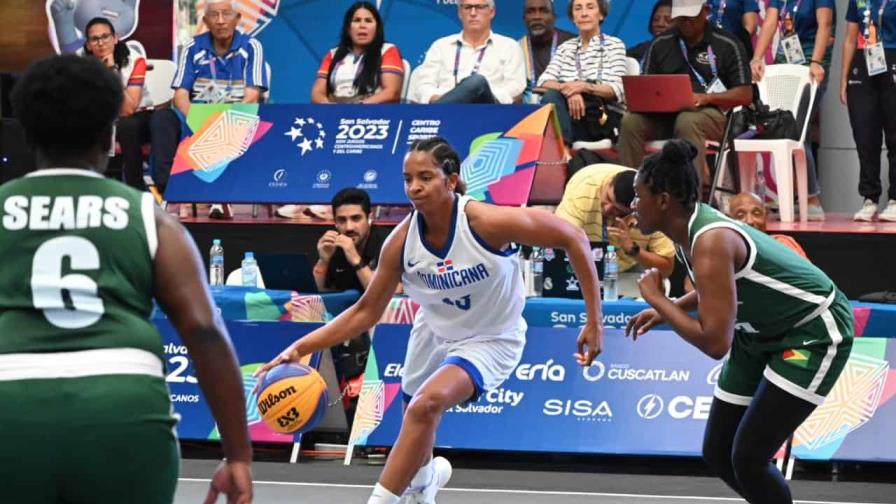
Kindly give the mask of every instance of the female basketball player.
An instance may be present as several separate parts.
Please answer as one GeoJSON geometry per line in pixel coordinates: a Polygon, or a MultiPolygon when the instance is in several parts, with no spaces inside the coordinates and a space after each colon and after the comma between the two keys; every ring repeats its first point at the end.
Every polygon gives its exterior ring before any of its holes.
{"type": "Polygon", "coordinates": [[[406,157],[404,167],[405,190],[416,211],[394,230],[383,246],[380,262],[370,285],[358,302],[330,323],[294,343],[258,372],[263,373],[273,366],[330,347],[366,331],[379,320],[400,280],[410,298],[421,305],[410,336],[402,387],[408,403],[400,433],[368,504],[395,504],[403,493],[411,494],[415,502],[430,503],[450,476],[451,467],[444,458],[431,459],[435,431],[446,408],[475,399],[485,390],[495,388],[505,380],[520,361],[525,339],[526,324],[522,316],[525,298],[515,242],[565,249],[583,290],[588,320],[578,339],[577,363],[587,367],[601,350],[602,336],[598,278],[584,232],[542,210],[492,206],[463,196],[464,184],[459,178],[460,158],[442,137],[415,141],[406,157]]]}
{"type": "Polygon", "coordinates": [[[679,246],[679,255],[697,289],[674,302],[664,296],[660,273],[653,268],[643,274],[639,284],[643,298],[653,307],[634,317],[625,332],[636,338],[665,320],[684,339],[714,359],[721,359],[731,352],[716,387],[703,445],[704,458],[727,484],[750,503],[775,504],[792,503],[790,491],[780,472],[770,462],[774,453],[824,399],[848,360],[853,338],[852,311],[846,298],[823,272],[764,233],[730,219],[709,206],[698,202],[699,181],[693,163],[697,150],[684,140],[674,140],[645,161],[635,180],[636,195],[633,206],[642,233],[663,232],[679,246]],[[687,315],[696,310],[697,319],[687,315]]]}

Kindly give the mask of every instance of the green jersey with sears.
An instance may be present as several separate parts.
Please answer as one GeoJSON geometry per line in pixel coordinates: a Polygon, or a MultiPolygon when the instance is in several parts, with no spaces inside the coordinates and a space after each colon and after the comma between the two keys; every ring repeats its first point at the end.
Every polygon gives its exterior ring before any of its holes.
{"type": "Polygon", "coordinates": [[[135,348],[155,354],[161,361],[163,357],[160,336],[149,320],[152,307],[153,258],[157,243],[153,201],[150,193],[140,193],[120,183],[84,170],[40,170],[0,187],[0,256],[5,260],[0,276],[0,354],[73,351],[106,348],[135,348]]]}

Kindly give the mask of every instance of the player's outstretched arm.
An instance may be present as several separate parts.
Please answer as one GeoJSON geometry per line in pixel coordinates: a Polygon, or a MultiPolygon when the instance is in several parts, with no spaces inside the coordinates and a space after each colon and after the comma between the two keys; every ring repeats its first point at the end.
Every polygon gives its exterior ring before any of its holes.
{"type": "Polygon", "coordinates": [[[728,353],[733,336],[737,305],[737,296],[734,275],[738,257],[746,257],[746,248],[741,238],[733,231],[723,228],[707,231],[695,244],[693,253],[696,294],[691,294],[686,303],[676,303],[665,297],[661,284],[661,277],[656,270],[649,270],[642,275],[639,285],[643,297],[681,337],[712,358],[721,359],[728,353]],[[692,318],[685,309],[697,298],[697,319],[692,318]]]}
{"type": "Polygon", "coordinates": [[[254,376],[260,376],[276,365],[286,362],[297,361],[305,355],[328,348],[357,336],[368,330],[378,322],[401,280],[402,270],[401,259],[405,238],[410,220],[410,215],[405,221],[394,229],[383,244],[379,264],[368,287],[357,302],[324,326],[306,335],[292,344],[271,361],[257,369],[254,376]]]}
{"type": "Polygon", "coordinates": [[[538,209],[505,207],[495,206],[477,202],[470,202],[466,208],[471,224],[477,233],[493,247],[500,249],[510,242],[554,248],[561,248],[565,250],[581,286],[588,319],[580,334],[577,352],[574,357],[580,365],[588,366],[601,351],[602,345],[602,322],[599,280],[591,253],[590,244],[583,230],[546,211],[538,209]]]}
{"type": "Polygon", "coordinates": [[[229,502],[244,504],[252,501],[251,461],[252,451],[247,430],[243,384],[238,362],[223,324],[217,315],[205,278],[204,269],[197,248],[182,226],[156,206],[156,219],[158,246],[154,262],[154,295],[187,346],[195,367],[199,382],[220,431],[226,460],[217,470],[206,502],[213,502],[220,491],[229,495],[229,502]]]}

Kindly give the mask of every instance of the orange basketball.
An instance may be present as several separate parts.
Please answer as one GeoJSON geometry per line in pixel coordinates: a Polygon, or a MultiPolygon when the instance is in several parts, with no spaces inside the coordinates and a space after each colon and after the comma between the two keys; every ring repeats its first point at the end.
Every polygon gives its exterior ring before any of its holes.
{"type": "Polygon", "coordinates": [[[326,409],[328,397],[326,383],[316,370],[303,364],[287,363],[273,367],[265,376],[259,389],[257,404],[262,420],[274,431],[286,434],[308,431],[319,421],[326,409]]]}

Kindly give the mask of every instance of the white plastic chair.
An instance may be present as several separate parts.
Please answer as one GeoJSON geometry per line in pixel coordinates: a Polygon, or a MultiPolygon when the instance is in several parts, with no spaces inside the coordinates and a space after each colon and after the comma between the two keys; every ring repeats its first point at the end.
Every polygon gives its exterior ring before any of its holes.
{"type": "Polygon", "coordinates": [[[172,100],[174,95],[174,90],[170,87],[177,68],[174,62],[169,60],[155,59],[148,59],[147,63],[149,70],[146,75],[145,86],[153,106],[159,106],[172,100]]]}
{"type": "Polygon", "coordinates": [[[401,94],[400,99],[403,103],[409,100],[408,94],[410,90],[411,80],[411,75],[412,71],[411,66],[408,60],[403,59],[403,80],[401,94]]]}
{"type": "Polygon", "coordinates": [[[637,59],[630,57],[625,57],[626,69],[626,75],[639,75],[641,72],[641,67],[640,63],[637,59]]]}
{"type": "Polygon", "coordinates": [[[409,103],[420,103],[420,99],[417,88],[417,74],[422,67],[421,65],[416,68],[414,68],[406,78],[408,87],[406,101],[409,103]]]}
{"type": "Polygon", "coordinates": [[[767,66],[762,80],[758,84],[761,99],[772,111],[781,109],[791,111],[799,123],[802,118],[800,140],[784,139],[736,139],[733,144],[739,160],[741,187],[749,188],[754,186],[756,174],[756,153],[768,152],[772,156],[775,180],[778,188],[781,222],[794,222],[793,198],[793,179],[795,170],[801,223],[808,221],[808,196],[805,139],[818,85],[811,79],[808,67],[800,65],[778,64],[767,66]],[[804,92],[808,85],[809,91],[808,107],[803,111],[804,116],[800,117],[800,106],[804,92]]]}

